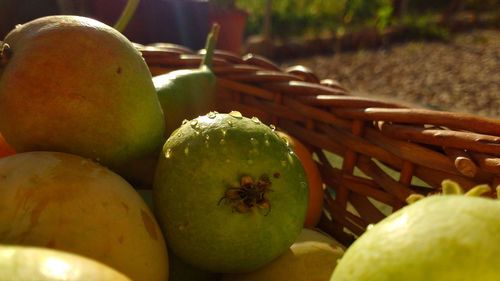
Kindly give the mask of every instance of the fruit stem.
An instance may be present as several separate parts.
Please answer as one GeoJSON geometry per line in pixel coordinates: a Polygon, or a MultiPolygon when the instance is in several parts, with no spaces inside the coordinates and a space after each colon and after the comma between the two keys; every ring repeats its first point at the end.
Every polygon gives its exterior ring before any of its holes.
{"type": "Polygon", "coordinates": [[[216,46],[217,41],[220,27],[218,23],[214,23],[210,32],[207,37],[206,43],[205,46],[205,53],[203,59],[202,59],[200,67],[204,66],[212,70],[213,58],[214,53],[216,46]]]}
{"type": "Polygon", "coordinates": [[[122,33],[124,33],[123,32],[133,16],[138,5],[140,1],[141,0],[127,0],[126,6],[125,7],[116,23],[115,22],[114,28],[118,31],[122,33]]]}

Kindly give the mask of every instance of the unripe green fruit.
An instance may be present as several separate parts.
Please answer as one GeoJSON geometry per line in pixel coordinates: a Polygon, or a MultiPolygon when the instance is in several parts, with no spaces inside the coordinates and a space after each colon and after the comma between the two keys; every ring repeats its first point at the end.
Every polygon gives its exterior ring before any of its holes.
{"type": "Polygon", "coordinates": [[[196,267],[215,272],[241,272],[254,270],[272,260],[288,249],[293,243],[301,231],[307,209],[308,191],[306,175],[299,160],[288,145],[268,126],[262,123],[256,118],[245,118],[238,111],[222,115],[214,112],[186,122],[172,134],[163,147],[163,153],[159,160],[156,173],[153,192],[155,211],[160,225],[164,231],[170,249],[183,261],[196,267]]]}
{"type": "Polygon", "coordinates": [[[401,209],[375,225],[356,240],[347,250],[334,272],[331,281],[389,281],[393,280],[420,281],[436,280],[445,281],[475,280],[488,281],[500,280],[500,268],[497,261],[500,256],[500,202],[497,200],[459,195],[444,195],[427,197],[401,209]]]}

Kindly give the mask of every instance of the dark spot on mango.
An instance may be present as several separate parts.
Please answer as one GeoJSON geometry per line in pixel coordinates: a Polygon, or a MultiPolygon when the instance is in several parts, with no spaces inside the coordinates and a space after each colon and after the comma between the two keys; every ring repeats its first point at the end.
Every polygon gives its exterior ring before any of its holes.
{"type": "Polygon", "coordinates": [[[273,175],[274,178],[279,178],[280,177],[280,173],[279,172],[275,172],[273,175]]]}
{"type": "Polygon", "coordinates": [[[127,213],[128,213],[130,208],[129,207],[126,203],[122,202],[121,203],[121,204],[124,208],[127,213]]]}
{"type": "Polygon", "coordinates": [[[53,239],[52,239],[48,241],[46,245],[46,247],[51,248],[55,248],[56,244],[55,240],[53,239]]]}
{"type": "Polygon", "coordinates": [[[158,240],[156,229],[156,225],[154,221],[151,217],[145,210],[141,210],[141,214],[143,222],[144,225],[148,233],[152,239],[157,240],[158,240]]]}
{"type": "Polygon", "coordinates": [[[116,71],[117,74],[121,74],[122,72],[122,68],[120,67],[118,67],[116,71]]]}
{"type": "Polygon", "coordinates": [[[118,238],[118,242],[121,244],[123,244],[124,239],[123,235],[120,235],[118,238]]]}

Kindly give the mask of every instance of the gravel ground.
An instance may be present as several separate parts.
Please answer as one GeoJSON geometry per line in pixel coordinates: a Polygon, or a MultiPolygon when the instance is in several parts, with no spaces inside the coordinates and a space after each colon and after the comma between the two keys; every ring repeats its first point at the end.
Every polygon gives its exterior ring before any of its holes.
{"type": "Polygon", "coordinates": [[[419,107],[458,112],[465,112],[487,117],[500,118],[500,30],[476,30],[472,32],[457,34],[448,42],[412,42],[390,46],[383,49],[373,50],[364,50],[353,52],[345,52],[330,56],[316,56],[291,60],[282,63],[282,67],[299,64],[308,67],[321,78],[334,78],[356,95],[374,97],[378,99],[385,99],[396,100],[401,103],[419,107]]]}

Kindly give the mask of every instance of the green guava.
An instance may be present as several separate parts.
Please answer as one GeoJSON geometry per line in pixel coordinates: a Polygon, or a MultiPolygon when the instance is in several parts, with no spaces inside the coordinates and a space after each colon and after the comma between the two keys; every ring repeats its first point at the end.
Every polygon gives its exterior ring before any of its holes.
{"type": "Polygon", "coordinates": [[[488,281],[500,280],[500,268],[498,264],[500,253],[500,202],[489,198],[475,197],[459,195],[434,195],[420,200],[397,211],[372,227],[363,234],[346,250],[345,254],[340,260],[332,276],[330,281],[387,281],[391,280],[422,281],[434,280],[447,281],[475,280],[488,281]]]}
{"type": "Polygon", "coordinates": [[[263,280],[282,281],[328,281],[336,265],[336,261],[344,254],[344,248],[339,242],[317,230],[304,228],[295,242],[287,251],[271,262],[260,268],[252,272],[239,274],[228,274],[224,275],[222,281],[259,281],[263,280]]]}
{"type": "Polygon", "coordinates": [[[31,247],[15,245],[0,245],[0,280],[5,281],[24,281],[28,280],[47,281],[61,281],[65,280],[78,281],[87,281],[91,280],[108,281],[130,281],[132,280],[114,269],[95,260],[67,252],[39,247],[31,247]]]}
{"type": "Polygon", "coordinates": [[[154,181],[153,195],[156,217],[165,234],[170,250],[183,261],[196,267],[214,272],[242,272],[254,270],[274,259],[288,249],[293,243],[302,229],[307,208],[308,194],[307,178],[299,160],[285,141],[278,136],[272,128],[262,123],[256,118],[247,118],[236,112],[221,114],[212,112],[186,122],[172,134],[165,144],[159,160],[154,181]]]}

